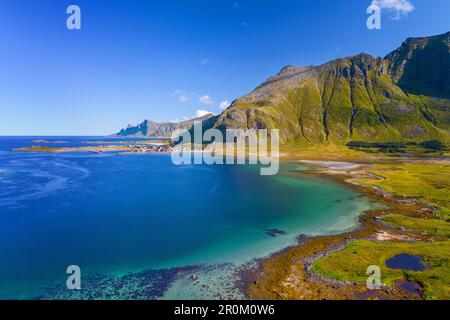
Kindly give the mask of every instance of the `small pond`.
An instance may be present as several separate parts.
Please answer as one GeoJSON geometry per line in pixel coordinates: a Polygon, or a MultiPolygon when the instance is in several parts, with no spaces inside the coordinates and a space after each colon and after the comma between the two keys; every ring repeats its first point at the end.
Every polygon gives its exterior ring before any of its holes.
{"type": "Polygon", "coordinates": [[[416,256],[408,254],[399,254],[387,260],[386,261],[386,266],[389,268],[394,269],[398,269],[414,271],[421,271],[427,269],[427,267],[423,262],[421,257],[416,256]]]}

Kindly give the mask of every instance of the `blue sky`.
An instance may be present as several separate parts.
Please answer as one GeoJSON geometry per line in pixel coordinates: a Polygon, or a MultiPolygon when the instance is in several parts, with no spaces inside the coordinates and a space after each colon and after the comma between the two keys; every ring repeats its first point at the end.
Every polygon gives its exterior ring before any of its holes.
{"type": "Polygon", "coordinates": [[[367,52],[376,56],[383,56],[397,47],[408,37],[433,35],[450,31],[450,0],[240,0],[129,0],[125,1],[109,0],[8,0],[0,3],[0,135],[103,135],[113,133],[130,123],[135,124],[149,118],[157,121],[176,120],[193,117],[200,109],[220,113],[220,106],[251,91],[268,77],[274,75],[285,65],[317,65],[338,57],[367,52]],[[366,10],[372,1],[387,5],[382,14],[382,30],[368,30],[366,26],[366,10]],[[69,31],[66,27],[66,7],[76,3],[81,9],[81,30],[69,31]]]}

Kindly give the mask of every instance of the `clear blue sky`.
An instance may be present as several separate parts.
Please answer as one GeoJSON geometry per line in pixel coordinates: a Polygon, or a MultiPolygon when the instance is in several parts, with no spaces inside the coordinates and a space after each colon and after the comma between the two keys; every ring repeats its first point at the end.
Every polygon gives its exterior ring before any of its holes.
{"type": "Polygon", "coordinates": [[[0,135],[102,135],[114,133],[129,123],[136,124],[147,118],[159,121],[181,119],[194,116],[199,109],[220,113],[219,104],[223,101],[231,101],[253,90],[256,86],[288,64],[299,65],[321,64],[335,58],[367,52],[376,56],[383,56],[400,45],[408,37],[433,35],[450,31],[450,0],[408,0],[416,7],[406,15],[383,10],[381,30],[371,31],[366,28],[366,9],[373,0],[237,0],[129,0],[125,1],[109,0],[6,0],[0,2],[0,135]],[[81,7],[82,30],[69,31],[66,27],[66,9],[72,3],[81,7]]]}

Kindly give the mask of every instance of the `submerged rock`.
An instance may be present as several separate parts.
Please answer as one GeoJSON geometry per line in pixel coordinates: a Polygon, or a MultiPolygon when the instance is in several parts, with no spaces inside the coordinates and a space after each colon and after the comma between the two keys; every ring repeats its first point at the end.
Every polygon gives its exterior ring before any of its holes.
{"type": "Polygon", "coordinates": [[[194,274],[194,275],[191,276],[191,280],[194,281],[200,280],[199,279],[199,277],[198,276],[194,274]]]}
{"type": "Polygon", "coordinates": [[[272,237],[275,237],[279,235],[285,235],[288,233],[282,230],[276,229],[272,229],[266,228],[265,230],[266,234],[272,237]]]}

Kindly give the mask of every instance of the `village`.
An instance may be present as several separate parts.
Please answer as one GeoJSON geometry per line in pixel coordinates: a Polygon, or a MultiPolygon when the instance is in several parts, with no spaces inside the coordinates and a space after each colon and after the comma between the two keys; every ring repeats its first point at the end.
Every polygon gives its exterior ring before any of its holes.
{"type": "Polygon", "coordinates": [[[172,147],[168,145],[127,145],[130,150],[130,152],[137,153],[168,153],[172,151],[172,147]]]}

